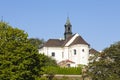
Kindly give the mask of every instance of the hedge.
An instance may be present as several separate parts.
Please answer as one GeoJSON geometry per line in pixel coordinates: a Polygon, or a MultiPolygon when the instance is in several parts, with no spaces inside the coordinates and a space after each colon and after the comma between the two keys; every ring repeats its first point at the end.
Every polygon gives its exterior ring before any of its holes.
{"type": "Polygon", "coordinates": [[[57,74],[70,75],[80,75],[81,73],[81,67],[71,67],[67,68],[63,67],[55,67],[47,66],[49,67],[44,67],[43,69],[46,75],[47,74],[57,74]]]}

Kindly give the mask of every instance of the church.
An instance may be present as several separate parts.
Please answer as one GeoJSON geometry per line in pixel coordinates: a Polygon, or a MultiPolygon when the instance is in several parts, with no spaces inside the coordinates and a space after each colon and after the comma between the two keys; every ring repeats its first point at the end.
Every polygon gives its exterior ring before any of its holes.
{"type": "Polygon", "coordinates": [[[80,65],[88,65],[89,61],[90,51],[93,52],[95,51],[91,51],[90,44],[89,44],[77,33],[73,34],[72,31],[72,26],[70,22],[69,18],[68,16],[65,24],[64,27],[65,27],[64,38],[65,39],[50,39],[39,49],[39,53],[44,54],[51,57],[57,61],[58,65],[59,65],[63,67],[76,67],[80,65]]]}

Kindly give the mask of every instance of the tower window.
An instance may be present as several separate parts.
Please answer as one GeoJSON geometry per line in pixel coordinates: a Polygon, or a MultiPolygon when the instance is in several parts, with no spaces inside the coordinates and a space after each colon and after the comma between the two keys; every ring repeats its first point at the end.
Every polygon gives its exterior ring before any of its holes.
{"type": "Polygon", "coordinates": [[[76,53],[76,49],[74,49],[74,55],[78,54],[76,53]]]}
{"type": "Polygon", "coordinates": [[[54,57],[55,57],[55,52],[52,52],[51,56],[54,57]]]}
{"type": "Polygon", "coordinates": [[[68,31],[70,31],[70,27],[68,27],[68,31]]]}

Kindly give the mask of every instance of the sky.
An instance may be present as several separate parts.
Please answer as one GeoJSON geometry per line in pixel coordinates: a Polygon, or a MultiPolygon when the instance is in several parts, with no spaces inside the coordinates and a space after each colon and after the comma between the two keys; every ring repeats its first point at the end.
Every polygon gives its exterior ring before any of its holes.
{"type": "Polygon", "coordinates": [[[79,33],[91,46],[93,48],[99,51],[103,50],[104,49],[114,43],[120,41],[120,0],[0,0],[0,19],[3,20],[8,23],[12,26],[23,30],[28,33],[30,39],[31,38],[36,38],[43,39],[46,41],[51,38],[56,39],[63,38],[65,29],[64,30],[64,25],[68,16],[72,25],[72,30],[73,34],[75,33],[79,33]]]}

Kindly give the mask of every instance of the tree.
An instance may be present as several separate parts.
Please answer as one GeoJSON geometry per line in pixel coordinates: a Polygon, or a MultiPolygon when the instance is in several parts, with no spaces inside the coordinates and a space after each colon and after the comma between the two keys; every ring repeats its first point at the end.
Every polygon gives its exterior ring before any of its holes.
{"type": "Polygon", "coordinates": [[[40,45],[41,47],[43,43],[44,45],[44,40],[42,39],[34,38],[30,38],[29,40],[32,45],[38,48],[40,48],[40,45]]]}
{"type": "Polygon", "coordinates": [[[43,55],[38,53],[37,47],[36,49],[33,45],[32,46],[28,39],[28,34],[24,32],[24,31],[17,28],[12,28],[11,26],[4,22],[0,22],[0,80],[34,80],[38,77],[43,73],[42,68],[42,67],[45,66],[45,65],[44,61],[45,63],[46,56],[43,55]]]}
{"type": "Polygon", "coordinates": [[[49,66],[58,67],[56,60],[55,60],[48,56],[46,56],[45,61],[45,66],[49,66]]]}
{"type": "Polygon", "coordinates": [[[108,48],[107,48],[104,50],[103,51],[99,56],[100,56],[100,59],[97,61],[94,60],[94,62],[89,64],[89,70],[88,68],[89,72],[88,73],[92,79],[93,80],[120,80],[120,67],[119,69],[120,65],[120,42],[118,42],[112,45],[108,48]]]}

